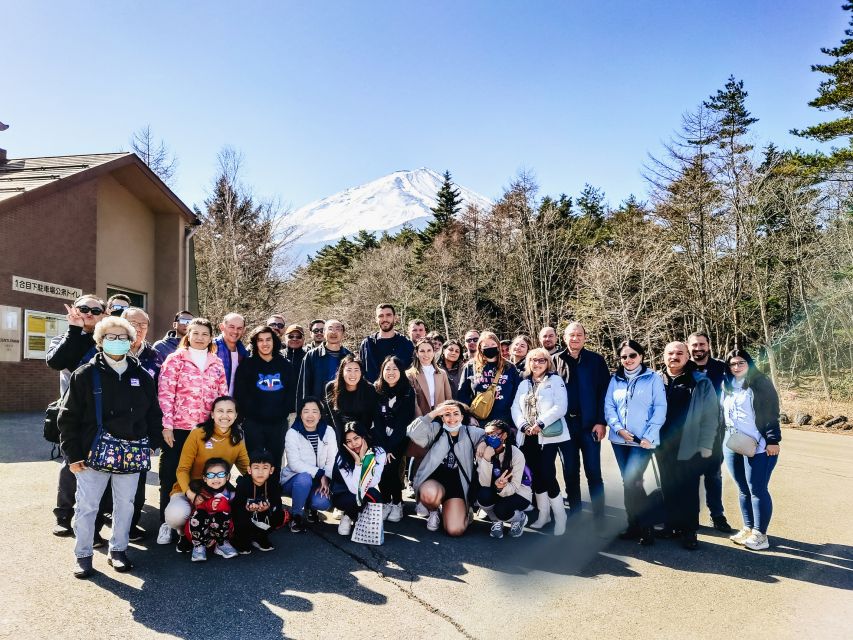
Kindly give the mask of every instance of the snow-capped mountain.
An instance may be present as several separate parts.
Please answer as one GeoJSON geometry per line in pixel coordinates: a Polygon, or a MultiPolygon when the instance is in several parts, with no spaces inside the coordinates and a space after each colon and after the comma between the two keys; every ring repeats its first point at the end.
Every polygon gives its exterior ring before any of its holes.
{"type": "MultiPolygon", "coordinates": [[[[287,216],[286,224],[295,226],[300,236],[293,249],[298,262],[302,262],[308,255],[312,255],[324,245],[333,243],[343,237],[352,237],[362,229],[380,234],[383,230],[393,234],[407,224],[419,230],[425,227],[432,214],[430,209],[437,204],[436,196],[443,183],[443,175],[431,169],[419,169],[398,171],[373,181],[305,205],[287,216]]],[[[463,208],[471,203],[485,209],[491,207],[493,203],[483,196],[456,184],[459,189],[463,208]]]]}

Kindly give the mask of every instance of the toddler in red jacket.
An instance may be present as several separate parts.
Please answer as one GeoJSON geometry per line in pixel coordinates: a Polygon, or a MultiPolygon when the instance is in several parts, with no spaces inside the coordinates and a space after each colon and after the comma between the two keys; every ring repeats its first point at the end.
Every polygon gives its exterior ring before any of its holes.
{"type": "Polygon", "coordinates": [[[232,558],[239,554],[229,541],[233,528],[230,501],[235,494],[228,484],[230,464],[221,458],[211,458],[205,462],[201,480],[195,480],[190,483],[190,488],[196,495],[193,506],[193,511],[185,526],[186,539],[191,541],[193,546],[191,558],[193,562],[207,561],[207,548],[212,548],[215,553],[225,558],[232,558]]]}

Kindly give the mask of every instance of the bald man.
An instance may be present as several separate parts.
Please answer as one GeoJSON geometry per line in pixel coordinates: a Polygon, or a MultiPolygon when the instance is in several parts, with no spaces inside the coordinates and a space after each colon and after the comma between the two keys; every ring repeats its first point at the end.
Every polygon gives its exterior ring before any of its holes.
{"type": "Polygon", "coordinates": [[[680,537],[684,549],[695,550],[698,546],[697,534],[699,523],[699,482],[706,460],[711,456],[719,420],[719,406],[713,384],[705,374],[698,371],[696,365],[691,361],[688,347],[683,341],[673,341],[664,348],[664,369],[658,372],[666,388],[667,408],[666,420],[660,431],[660,444],[655,453],[660,469],[666,516],[664,535],[668,537],[680,537]]]}
{"type": "Polygon", "coordinates": [[[245,332],[245,320],[243,316],[237,313],[227,313],[219,326],[221,333],[215,339],[217,354],[222,362],[226,372],[226,376],[229,382],[229,395],[233,395],[235,375],[239,364],[249,354],[246,348],[242,343],[242,339],[245,332]]]}

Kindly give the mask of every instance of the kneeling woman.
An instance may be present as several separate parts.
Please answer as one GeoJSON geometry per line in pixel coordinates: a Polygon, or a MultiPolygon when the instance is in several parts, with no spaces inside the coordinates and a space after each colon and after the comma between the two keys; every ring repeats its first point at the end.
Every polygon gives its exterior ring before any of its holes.
{"type": "Polygon", "coordinates": [[[475,469],[474,460],[475,447],[484,435],[483,429],[466,424],[469,419],[467,406],[455,400],[446,400],[427,415],[415,419],[408,427],[408,435],[412,442],[426,449],[425,455],[419,467],[413,483],[418,500],[428,509],[427,529],[436,531],[442,521],[446,534],[457,537],[464,533],[470,521],[467,497],[475,469]]]}
{"type": "Polygon", "coordinates": [[[325,511],[331,507],[330,492],[330,479],[332,475],[337,448],[336,432],[321,419],[321,403],[319,399],[307,396],[302,402],[294,425],[288,430],[285,441],[286,465],[280,474],[284,494],[292,497],[292,504],[290,528],[292,532],[303,532],[305,520],[310,524],[316,523],[319,518],[318,511],[325,511]]]}
{"type": "Polygon", "coordinates": [[[521,451],[512,444],[510,425],[503,421],[495,420],[486,424],[484,441],[477,446],[476,465],[479,479],[478,502],[492,522],[491,533],[492,538],[502,538],[504,523],[510,524],[510,536],[515,537],[521,536],[528,519],[524,511],[531,505],[531,477],[525,477],[525,458],[521,451]]]}
{"type": "Polygon", "coordinates": [[[345,536],[350,535],[353,526],[363,509],[370,503],[383,503],[379,485],[386,459],[386,452],[381,448],[371,446],[367,433],[357,422],[349,422],[344,426],[343,442],[335,462],[333,485],[333,505],[343,512],[338,529],[338,533],[345,536]]]}

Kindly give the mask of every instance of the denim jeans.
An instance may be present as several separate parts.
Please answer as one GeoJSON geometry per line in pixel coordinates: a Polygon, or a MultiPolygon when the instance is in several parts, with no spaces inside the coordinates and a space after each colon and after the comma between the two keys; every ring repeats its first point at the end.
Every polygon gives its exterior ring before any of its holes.
{"type": "Polygon", "coordinates": [[[570,440],[562,444],[560,451],[563,468],[563,473],[570,513],[580,512],[582,508],[580,480],[580,464],[582,455],[584,471],[589,489],[593,512],[594,516],[603,516],[604,510],[604,490],[601,472],[600,450],[601,446],[599,442],[594,439],[591,430],[572,429],[570,440]]]}
{"type": "Polygon", "coordinates": [[[102,496],[108,484],[112,481],[113,501],[112,528],[112,536],[109,542],[109,551],[123,551],[127,549],[130,528],[134,510],[134,498],[138,484],[139,474],[113,474],[86,468],[76,474],[75,515],[74,530],[76,539],[75,548],[75,557],[82,558],[92,556],[95,524],[102,496]]]}
{"type": "Polygon", "coordinates": [[[704,467],[702,471],[705,491],[705,501],[712,517],[719,517],[724,515],[724,509],[722,499],[722,458],[717,455],[712,455],[711,458],[704,461],[704,467]]]}
{"type": "Polygon", "coordinates": [[[282,485],[284,494],[292,497],[292,514],[302,516],[306,507],[321,511],[329,510],[331,506],[331,498],[320,495],[317,491],[319,484],[319,480],[315,481],[313,477],[307,473],[300,473],[291,477],[282,485]]]}
{"type": "Polygon", "coordinates": [[[623,479],[625,507],[629,526],[652,526],[654,522],[647,522],[646,513],[648,496],[643,485],[644,473],[651,459],[653,450],[644,448],[613,443],[614,454],[623,479]]]}
{"type": "Polygon", "coordinates": [[[724,455],[727,466],[740,491],[739,500],[744,526],[756,529],[762,533],[766,534],[772,515],[773,506],[772,501],[768,488],[769,480],[778,460],[778,456],[768,456],[765,452],[757,454],[750,458],[725,448],[724,455]]]}

